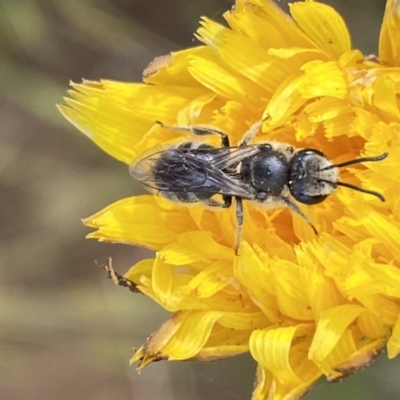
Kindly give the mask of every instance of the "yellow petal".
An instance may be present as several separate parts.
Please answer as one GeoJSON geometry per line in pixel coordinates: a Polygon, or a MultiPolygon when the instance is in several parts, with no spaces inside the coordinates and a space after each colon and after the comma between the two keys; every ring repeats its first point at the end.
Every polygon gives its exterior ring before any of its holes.
{"type": "Polygon", "coordinates": [[[173,267],[167,263],[163,262],[159,254],[158,254],[154,263],[153,269],[152,282],[152,286],[155,296],[157,296],[163,304],[168,302],[168,301],[171,296],[173,286],[174,276],[173,271],[173,267]]]}
{"type": "MultiPolygon", "coordinates": [[[[60,111],[69,121],[105,151],[120,161],[130,164],[135,157],[134,146],[158,119],[169,124],[174,109],[176,113],[188,104],[188,95],[191,91],[183,90],[177,91],[172,87],[157,88],[149,85],[121,83],[111,81],[91,82],[85,81],[81,84],[71,84],[73,88],[69,93],[72,98],[65,98],[66,105],[59,106],[60,111]]],[[[193,93],[204,94],[204,90],[193,89],[193,93]]]]}
{"type": "Polygon", "coordinates": [[[381,214],[381,213],[371,210],[366,213],[367,210],[363,210],[357,207],[354,202],[350,202],[345,205],[350,208],[352,213],[360,220],[367,231],[370,232],[371,236],[377,238],[393,254],[394,258],[399,259],[400,251],[398,244],[400,240],[400,223],[394,221],[389,217],[381,214]]]}
{"type": "MultiPolygon", "coordinates": [[[[264,18],[256,14],[257,10],[254,10],[254,6],[245,5],[241,6],[238,1],[235,9],[224,14],[226,20],[233,31],[243,34],[255,42],[256,42],[264,48],[277,47],[286,47],[288,43],[286,32],[282,31],[281,26],[276,27],[277,21],[272,17],[268,18],[264,18]]],[[[267,7],[269,2],[265,1],[267,7]]]]}
{"type": "MultiPolygon", "coordinates": [[[[351,292],[353,297],[357,300],[367,309],[374,315],[378,317],[381,323],[376,325],[377,330],[382,323],[383,324],[391,325],[395,322],[400,310],[398,305],[393,301],[379,294],[368,294],[363,289],[358,288],[351,292]]],[[[382,292],[385,286],[381,285],[382,289],[379,291],[382,292]]],[[[375,274],[371,273],[371,277],[375,274]]],[[[374,337],[373,335],[368,337],[374,337]]]]}
{"type": "Polygon", "coordinates": [[[190,60],[190,65],[188,69],[192,76],[203,85],[210,90],[227,99],[236,101],[251,105],[262,95],[261,91],[256,86],[256,85],[244,77],[234,73],[222,65],[218,60],[202,57],[192,56],[190,60]],[[255,96],[248,100],[248,93],[255,93],[255,96]]]}
{"type": "Polygon", "coordinates": [[[322,3],[312,2],[298,2],[289,5],[291,14],[300,27],[314,42],[318,47],[326,52],[332,58],[339,58],[341,54],[350,50],[351,44],[349,33],[343,20],[339,14],[331,7],[322,3]]]}
{"type": "Polygon", "coordinates": [[[193,232],[186,232],[182,233],[177,237],[177,241],[180,246],[187,247],[200,254],[203,254],[203,257],[209,259],[228,260],[232,260],[234,252],[232,248],[219,244],[212,236],[211,232],[204,231],[198,231],[194,230],[193,232]]]}
{"type": "Polygon", "coordinates": [[[379,47],[379,55],[383,64],[391,66],[400,66],[400,50],[399,46],[400,40],[400,4],[398,0],[387,0],[385,12],[380,34],[379,47]]]}
{"type": "Polygon", "coordinates": [[[258,363],[257,367],[256,376],[254,384],[254,390],[252,394],[251,400],[264,400],[266,399],[271,388],[273,374],[259,363],[258,363]]]}
{"type": "Polygon", "coordinates": [[[241,249],[241,255],[235,258],[234,265],[234,273],[236,278],[253,301],[265,314],[271,322],[277,322],[281,320],[277,307],[276,299],[272,292],[268,294],[266,288],[270,288],[269,282],[270,280],[270,275],[263,264],[251,248],[244,242],[242,242],[241,249]]]}
{"type": "Polygon", "coordinates": [[[314,102],[309,104],[305,107],[305,112],[308,117],[310,122],[314,123],[323,123],[325,130],[325,136],[329,139],[340,136],[352,137],[357,135],[359,133],[353,132],[352,133],[351,126],[354,120],[354,113],[348,106],[348,101],[329,97],[325,97],[314,102]]]}
{"type": "Polygon", "coordinates": [[[224,313],[218,321],[219,324],[229,329],[240,330],[244,330],[255,329],[266,326],[268,322],[265,316],[262,312],[259,311],[254,313],[224,313]]]}
{"type": "Polygon", "coordinates": [[[308,392],[311,386],[321,375],[317,373],[312,376],[302,380],[302,382],[297,384],[290,384],[280,381],[269,371],[260,364],[258,364],[254,386],[255,388],[252,394],[251,400],[263,400],[267,399],[280,400],[300,400],[308,392]]]}
{"type": "Polygon", "coordinates": [[[370,140],[375,133],[381,136],[377,131],[380,124],[380,118],[376,114],[359,107],[354,108],[355,117],[352,124],[352,130],[357,133],[366,140],[370,140]],[[374,126],[374,130],[371,130],[371,126],[374,126]]]}
{"type": "MultiPolygon", "coordinates": [[[[217,29],[212,21],[204,19],[204,28],[199,29],[199,33],[204,41],[214,47],[223,61],[237,72],[263,88],[268,92],[272,93],[288,75],[299,70],[303,62],[301,58],[293,58],[290,64],[283,59],[276,57],[270,56],[267,51],[253,42],[225,28],[217,29]],[[233,53],[232,48],[237,48],[233,53]]],[[[263,95],[259,88],[260,97],[266,97],[265,90],[263,95]]]]}
{"type": "MultiPolygon", "coordinates": [[[[167,246],[161,251],[158,254],[161,259],[168,263],[172,265],[183,266],[197,262],[201,261],[206,262],[207,258],[202,252],[198,252],[192,249],[178,243],[174,243],[167,246]]],[[[210,233],[204,232],[204,237],[210,236],[210,233]]]]}
{"type": "Polygon", "coordinates": [[[144,276],[148,278],[150,278],[152,274],[153,264],[154,266],[154,260],[152,259],[146,259],[140,261],[128,270],[124,275],[124,277],[136,283],[136,284],[140,284],[141,278],[144,276]]]}
{"type": "MultiPolygon", "coordinates": [[[[356,354],[357,350],[357,345],[359,342],[359,338],[355,338],[353,334],[353,330],[350,328],[343,332],[335,346],[331,352],[324,359],[320,360],[313,360],[318,367],[331,381],[335,381],[340,379],[343,374],[335,369],[338,366],[344,364],[349,360],[356,354]]],[[[368,340],[364,340],[368,346],[370,344],[368,340]]]]}
{"type": "Polygon", "coordinates": [[[342,301],[334,282],[330,277],[328,277],[325,271],[320,265],[316,263],[314,258],[305,245],[301,247],[296,248],[297,261],[298,260],[301,279],[300,281],[309,302],[311,311],[313,312],[315,320],[318,321],[324,310],[332,308],[339,305],[342,301]]]}
{"type": "Polygon", "coordinates": [[[283,261],[273,263],[271,266],[271,274],[275,291],[275,294],[279,309],[285,315],[295,319],[304,320],[302,321],[314,320],[314,315],[302,286],[298,284],[301,280],[300,269],[296,264],[287,262],[283,261]]]}
{"type": "Polygon", "coordinates": [[[377,79],[374,83],[374,88],[375,86],[373,101],[374,105],[381,111],[384,122],[395,122],[400,120],[400,113],[399,109],[397,95],[398,97],[398,89],[395,81],[387,77],[383,76],[377,79]]]}
{"type": "Polygon", "coordinates": [[[199,361],[210,361],[233,356],[247,352],[248,352],[248,341],[252,331],[250,330],[240,331],[242,330],[224,329],[216,324],[208,340],[200,351],[190,360],[199,361]]]}
{"type": "Polygon", "coordinates": [[[369,344],[354,352],[344,363],[337,365],[332,373],[327,375],[327,380],[332,382],[339,381],[349,376],[350,376],[371,364],[379,355],[383,349],[384,345],[384,341],[380,339],[369,344]]]}
{"type": "Polygon", "coordinates": [[[299,90],[300,85],[303,85],[303,79],[297,76],[290,76],[285,80],[284,80],[279,88],[277,88],[273,96],[266,107],[263,118],[270,117],[266,122],[266,125],[271,128],[281,125],[282,121],[287,119],[305,103],[305,101],[299,90]]]}
{"type": "MultiPolygon", "coordinates": [[[[203,119],[203,113],[210,104],[212,109],[216,108],[216,104],[211,104],[216,101],[216,93],[210,92],[191,100],[189,104],[180,111],[177,117],[177,124],[183,126],[192,125],[197,123],[201,123],[203,119]]],[[[205,118],[205,123],[207,120],[205,118]]]]}
{"type": "MultiPolygon", "coordinates": [[[[371,276],[383,285],[382,289],[383,293],[389,296],[394,296],[397,300],[400,296],[398,289],[400,282],[400,272],[399,268],[390,265],[376,264],[370,263],[366,269],[371,276]]],[[[400,311],[397,305],[396,309],[397,312],[400,311]]]]}
{"type": "MultiPolygon", "coordinates": [[[[324,59],[325,57],[324,53],[318,49],[312,49],[296,47],[280,48],[272,48],[274,47],[268,49],[268,55],[275,56],[287,60],[291,60],[296,57],[300,58],[303,64],[304,64],[315,59],[315,58],[324,59]]],[[[328,59],[325,60],[328,61],[328,59]]]]}
{"type": "Polygon", "coordinates": [[[395,358],[400,352],[400,313],[396,321],[387,344],[388,356],[391,359],[395,358]]]}
{"type": "MultiPolygon", "coordinates": [[[[265,40],[271,40],[275,38],[279,39],[279,37],[275,32],[282,32],[284,44],[280,41],[273,42],[284,47],[294,47],[313,48],[314,44],[307,34],[303,32],[285,12],[272,0],[255,0],[250,3],[245,0],[237,0],[234,9],[231,13],[235,16],[237,14],[239,15],[246,10],[257,16],[263,21],[267,21],[269,25],[265,26],[264,24],[254,25],[254,30],[258,27],[258,35],[262,38],[266,37],[265,40]],[[273,29],[269,30],[272,25],[273,29]],[[271,33],[271,39],[269,37],[271,33]]],[[[232,29],[239,31],[246,29],[246,34],[251,28],[243,28],[244,23],[236,23],[232,29]]],[[[231,23],[232,19],[227,12],[224,17],[231,23]]],[[[264,47],[274,47],[268,45],[264,47]]],[[[254,20],[250,20],[251,22],[255,22],[254,20]]]]}
{"type": "Polygon", "coordinates": [[[223,289],[230,284],[231,277],[232,273],[232,263],[228,261],[219,260],[205,268],[205,269],[195,276],[188,285],[188,289],[193,293],[193,295],[199,298],[206,298],[211,296],[223,289]]]}
{"type": "Polygon", "coordinates": [[[250,348],[250,352],[257,362],[272,372],[278,381],[299,385],[301,383],[303,376],[299,376],[295,370],[300,366],[300,370],[308,373],[315,374],[317,370],[311,361],[307,360],[307,352],[298,348],[292,348],[293,340],[297,337],[302,337],[312,334],[314,329],[314,324],[300,324],[296,326],[272,328],[265,330],[255,330],[251,336],[249,344],[250,348]]]}
{"type": "Polygon", "coordinates": [[[175,218],[174,223],[178,228],[181,223],[188,228],[190,225],[190,220],[183,214],[170,211],[166,211],[157,207],[152,196],[138,196],[121,200],[109,206],[83,221],[85,225],[96,229],[96,231],[89,234],[87,237],[97,239],[101,241],[116,243],[134,244],[156,249],[160,249],[172,241],[177,236],[169,222],[175,218]]]}
{"type": "Polygon", "coordinates": [[[217,312],[183,312],[178,315],[176,323],[179,324],[175,332],[175,326],[165,331],[164,326],[152,336],[147,345],[148,353],[168,355],[168,359],[173,360],[184,360],[195,356],[201,349],[207,341],[213,326],[223,313],[217,312]]]}
{"type": "Polygon", "coordinates": [[[375,315],[368,311],[360,314],[357,320],[357,325],[362,333],[366,336],[370,338],[376,339],[380,339],[385,336],[387,332],[387,328],[382,322],[379,317],[375,315]]]}
{"type": "Polygon", "coordinates": [[[344,73],[340,68],[336,62],[328,62],[324,63],[319,61],[314,61],[304,65],[303,68],[305,75],[299,84],[299,90],[303,97],[308,99],[322,96],[333,97],[339,99],[345,99],[348,92],[346,77],[344,73]]]}
{"type": "Polygon", "coordinates": [[[323,361],[335,347],[343,334],[348,327],[364,310],[364,308],[358,305],[345,304],[345,305],[334,307],[323,312],[318,322],[317,327],[309,352],[309,359],[316,361],[323,361]]]}
{"type": "Polygon", "coordinates": [[[208,54],[209,49],[203,46],[199,46],[176,52],[173,52],[166,56],[161,56],[161,61],[158,57],[150,63],[143,73],[145,82],[152,85],[156,85],[158,87],[176,85],[183,87],[201,87],[201,84],[188,72],[188,68],[190,56],[195,55],[208,54]]]}

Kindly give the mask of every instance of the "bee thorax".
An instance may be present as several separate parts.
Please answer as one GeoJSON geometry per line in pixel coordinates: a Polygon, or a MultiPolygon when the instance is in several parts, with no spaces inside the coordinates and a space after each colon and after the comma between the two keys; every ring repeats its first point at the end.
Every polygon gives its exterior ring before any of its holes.
{"type": "Polygon", "coordinates": [[[288,180],[289,165],[285,156],[281,153],[274,151],[269,151],[268,154],[261,153],[243,161],[241,168],[241,174],[242,180],[261,192],[274,196],[279,196],[282,192],[288,180]]]}

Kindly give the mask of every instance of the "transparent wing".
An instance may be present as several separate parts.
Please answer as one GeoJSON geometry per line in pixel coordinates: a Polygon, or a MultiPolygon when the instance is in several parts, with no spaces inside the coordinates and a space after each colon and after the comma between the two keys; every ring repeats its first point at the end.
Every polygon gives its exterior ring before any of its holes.
{"type": "Polygon", "coordinates": [[[212,153],[210,163],[216,167],[222,169],[236,164],[240,162],[244,159],[256,155],[261,151],[257,145],[249,145],[251,146],[235,147],[216,149],[219,152],[212,153]]]}
{"type": "MultiPolygon", "coordinates": [[[[249,199],[254,198],[256,192],[251,186],[244,184],[237,179],[221,169],[234,163],[240,161],[238,156],[231,157],[231,150],[226,148],[198,149],[191,149],[173,148],[150,155],[131,165],[130,172],[132,176],[146,186],[156,191],[185,192],[217,194],[242,197],[249,199]]],[[[251,152],[240,151],[241,158],[242,156],[251,152]]]]}

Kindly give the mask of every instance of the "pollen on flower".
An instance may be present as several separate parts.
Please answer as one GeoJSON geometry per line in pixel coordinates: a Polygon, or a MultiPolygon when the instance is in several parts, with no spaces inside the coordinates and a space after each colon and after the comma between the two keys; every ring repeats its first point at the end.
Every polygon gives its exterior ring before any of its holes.
{"type": "MultiPolygon", "coordinates": [[[[254,201],[243,201],[243,225],[239,237],[236,231],[242,214],[221,195],[215,199],[189,190],[195,181],[180,182],[188,190],[166,195],[170,186],[154,187],[153,194],[123,199],[85,219],[83,224],[94,229],[87,237],[107,242],[144,246],[155,251],[155,256],[137,263],[123,277],[117,274],[109,261],[106,269],[115,282],[149,297],[173,314],[130,359],[141,369],[155,360],[190,360],[207,361],[249,352],[258,365],[252,399],[299,399],[322,374],[330,381],[340,380],[368,365],[386,347],[390,359],[400,353],[400,199],[397,193],[400,182],[398,162],[400,158],[400,21],[398,0],[388,0],[383,20],[377,57],[371,58],[352,48],[349,33],[341,16],[332,7],[311,1],[297,2],[290,6],[291,17],[285,14],[270,0],[237,0],[235,7],[224,15],[229,28],[204,17],[196,36],[203,45],[158,58],[144,71],[144,83],[127,83],[108,81],[74,83],[60,110],[69,121],[111,156],[129,165],[134,165],[149,155],[159,162],[180,160],[173,151],[166,160],[158,155],[183,144],[193,152],[195,142],[206,144],[224,160],[212,166],[230,186],[230,197],[242,198],[235,178],[242,165],[229,148],[220,150],[221,142],[236,148],[242,143],[244,133],[258,121],[264,121],[250,142],[235,151],[251,159],[255,143],[285,143],[288,149],[315,149],[324,153],[335,166],[357,158],[381,156],[381,161],[340,169],[340,183],[363,188],[365,193],[340,186],[322,202],[308,207],[298,204],[288,191],[288,202],[265,209],[254,201]],[[205,207],[217,200],[227,208],[205,207]],[[319,233],[315,235],[310,227],[311,222],[319,233]],[[235,253],[238,237],[241,251],[235,253]]],[[[177,163],[172,165],[166,176],[175,177],[177,163]]]]}

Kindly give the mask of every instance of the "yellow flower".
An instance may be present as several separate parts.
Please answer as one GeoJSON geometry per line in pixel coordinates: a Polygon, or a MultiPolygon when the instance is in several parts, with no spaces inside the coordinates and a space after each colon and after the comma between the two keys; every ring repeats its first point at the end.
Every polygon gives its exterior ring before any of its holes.
{"type": "MultiPolygon", "coordinates": [[[[252,399],[299,399],[322,374],[334,381],[365,366],[386,346],[390,359],[400,353],[400,198],[397,192],[400,182],[400,0],[388,0],[382,26],[378,57],[365,57],[360,51],[352,49],[348,31],[342,18],[330,6],[310,1],[293,3],[290,7],[291,19],[269,0],[238,0],[233,10],[224,14],[230,29],[204,18],[196,35],[203,45],[157,59],[145,71],[143,84],[106,81],[75,84],[60,110],[67,119],[111,156],[128,165],[153,146],[194,139],[188,134],[160,127],[155,121],[179,125],[210,124],[228,133],[231,143],[236,146],[250,125],[268,115],[255,142],[277,140],[299,147],[320,149],[336,163],[362,155],[369,156],[390,153],[385,161],[343,171],[342,180],[381,192],[388,200],[383,204],[372,196],[341,188],[320,204],[303,209],[321,233],[317,238],[306,223],[287,209],[261,210],[246,202],[240,257],[234,254],[236,225],[234,209],[215,211],[199,205],[188,207],[151,195],[123,199],[85,220],[86,225],[96,229],[88,237],[104,241],[144,246],[156,251],[155,258],[142,261],[131,268],[125,276],[143,293],[174,314],[145,343],[132,358],[141,368],[154,360],[212,360],[249,351],[259,365],[252,399]]],[[[217,138],[202,137],[205,142],[218,146],[217,138]]]]}

